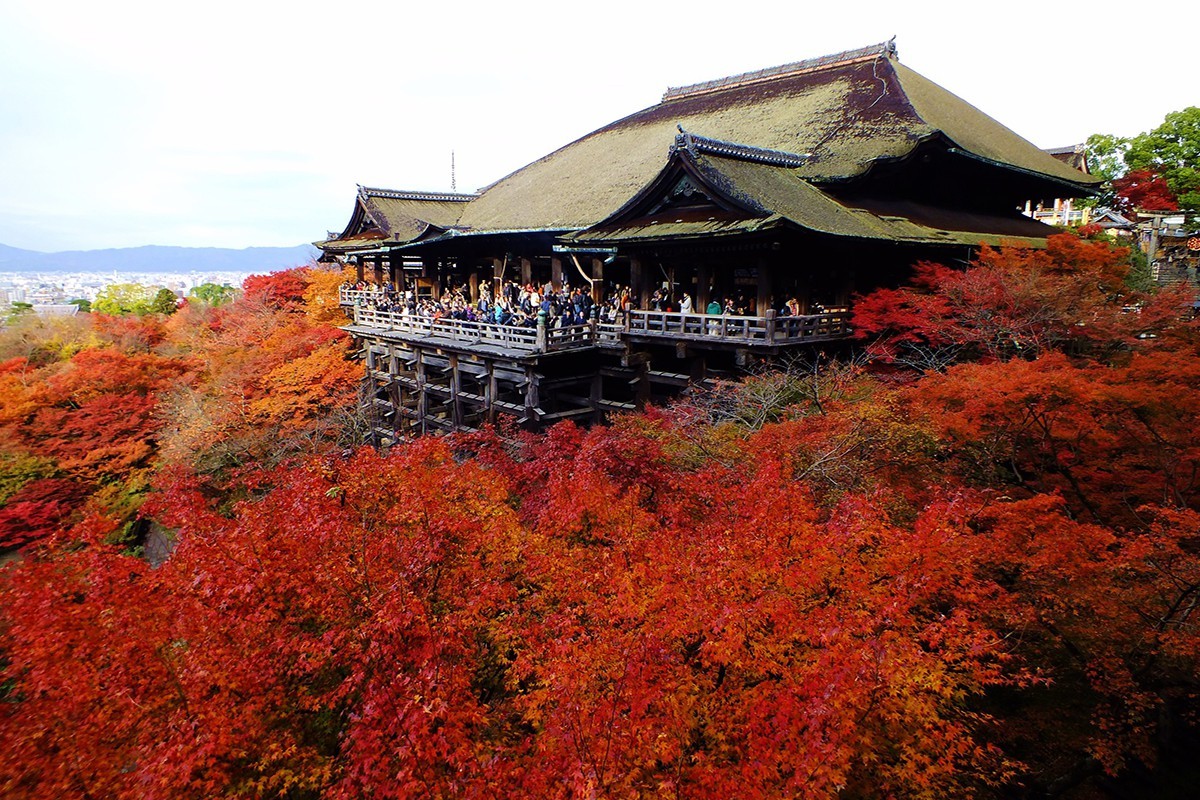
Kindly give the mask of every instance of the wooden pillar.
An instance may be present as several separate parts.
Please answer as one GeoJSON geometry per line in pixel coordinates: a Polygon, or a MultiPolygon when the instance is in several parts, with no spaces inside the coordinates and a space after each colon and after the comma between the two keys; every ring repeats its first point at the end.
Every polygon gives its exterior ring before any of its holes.
{"type": "Polygon", "coordinates": [[[364,266],[363,261],[359,258],[355,258],[354,263],[358,283],[364,281],[364,266]]]}
{"type": "Polygon", "coordinates": [[[765,316],[767,309],[772,308],[774,303],[773,294],[773,275],[774,267],[773,260],[767,257],[759,257],[757,268],[757,293],[755,311],[756,316],[765,316]]]}
{"type": "Polygon", "coordinates": [[[695,309],[698,313],[702,313],[706,312],[708,304],[712,298],[711,293],[711,287],[713,276],[712,267],[710,263],[704,262],[698,266],[698,278],[695,302],[695,309]]]}
{"type": "Polygon", "coordinates": [[[593,257],[591,261],[591,275],[592,279],[591,290],[591,295],[593,300],[596,304],[600,304],[604,299],[603,295],[604,291],[603,274],[603,260],[597,257],[593,257]]]}
{"type": "Polygon", "coordinates": [[[532,263],[530,259],[526,258],[520,258],[520,279],[523,287],[532,283],[532,263]]]}
{"type": "Polygon", "coordinates": [[[383,282],[383,269],[381,261],[377,258],[373,262],[373,267],[374,281],[376,285],[381,285],[383,282]]]}
{"type": "Polygon", "coordinates": [[[650,293],[649,285],[645,275],[643,263],[640,257],[635,255],[630,257],[630,270],[631,296],[636,307],[643,310],[648,309],[650,293]]]}
{"type": "Polygon", "coordinates": [[[556,292],[561,290],[563,282],[563,268],[562,259],[557,256],[552,256],[551,261],[551,283],[553,288],[556,292]]]}
{"type": "Polygon", "coordinates": [[[477,303],[479,299],[479,275],[477,270],[473,269],[470,274],[468,280],[470,300],[472,304],[477,303]]]}
{"type": "Polygon", "coordinates": [[[492,258],[493,270],[493,298],[498,301],[502,292],[505,266],[505,260],[501,258],[492,258]]]}

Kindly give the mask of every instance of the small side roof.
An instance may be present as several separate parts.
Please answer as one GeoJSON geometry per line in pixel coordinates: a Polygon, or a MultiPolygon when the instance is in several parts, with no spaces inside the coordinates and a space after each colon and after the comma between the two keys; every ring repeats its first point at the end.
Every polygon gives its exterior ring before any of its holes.
{"type": "Polygon", "coordinates": [[[443,230],[455,225],[467,203],[476,198],[476,194],[441,193],[395,190],[367,187],[359,185],[354,210],[345,229],[337,236],[314,244],[327,253],[343,253],[375,246],[384,241],[407,242],[418,238],[431,228],[443,230]]]}

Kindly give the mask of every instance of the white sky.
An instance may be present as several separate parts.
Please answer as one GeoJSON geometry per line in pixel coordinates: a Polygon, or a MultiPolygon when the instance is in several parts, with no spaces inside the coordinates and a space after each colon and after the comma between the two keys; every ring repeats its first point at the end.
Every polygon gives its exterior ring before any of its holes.
{"type": "Polygon", "coordinates": [[[451,149],[456,152],[458,190],[473,191],[612,120],[657,102],[666,88],[876,43],[896,35],[901,62],[964,98],[1041,147],[1073,144],[1096,132],[1130,135],[1156,127],[1168,112],[1199,104],[1200,3],[1190,0],[1133,4],[1122,2],[1055,3],[906,0],[832,2],[599,0],[591,2],[357,0],[350,2],[231,0],[183,3],[172,0],[0,0],[0,244],[47,251],[156,244],[233,247],[294,245],[342,228],[352,210],[356,183],[397,189],[449,190],[451,149]]]}

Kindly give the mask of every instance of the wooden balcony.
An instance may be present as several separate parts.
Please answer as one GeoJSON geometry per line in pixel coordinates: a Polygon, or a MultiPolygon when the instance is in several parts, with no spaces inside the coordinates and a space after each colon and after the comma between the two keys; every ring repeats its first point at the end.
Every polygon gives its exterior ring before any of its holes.
{"type": "Polygon", "coordinates": [[[619,348],[632,341],[691,342],[719,346],[771,348],[793,344],[844,339],[850,335],[849,310],[841,309],[815,315],[777,317],[772,310],[765,316],[742,316],[632,310],[623,323],[592,322],[562,327],[546,324],[528,327],[446,318],[431,318],[396,312],[377,310],[362,302],[379,298],[380,292],[342,290],[342,300],[353,316],[354,326],[396,333],[405,338],[440,339],[467,346],[480,345],[495,347],[518,354],[552,353],[593,347],[619,348]]]}
{"type": "Polygon", "coordinates": [[[447,318],[430,318],[355,306],[352,310],[354,326],[372,328],[400,334],[408,338],[447,339],[461,345],[483,345],[531,354],[556,352],[594,347],[600,337],[596,322],[562,327],[526,327],[447,318]]]}

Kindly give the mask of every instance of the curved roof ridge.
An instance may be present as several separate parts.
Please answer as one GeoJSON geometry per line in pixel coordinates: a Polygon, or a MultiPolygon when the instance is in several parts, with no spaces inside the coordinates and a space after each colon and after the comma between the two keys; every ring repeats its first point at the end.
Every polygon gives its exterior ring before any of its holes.
{"type": "Polygon", "coordinates": [[[402,190],[394,190],[364,186],[360,184],[358,188],[359,195],[364,198],[375,197],[403,200],[449,202],[467,202],[479,196],[475,193],[451,193],[402,190]]]}
{"type": "Polygon", "coordinates": [[[886,42],[818,57],[678,87],[668,87],[662,98],[662,102],[774,79],[881,57],[898,57],[894,37],[886,42]]]}
{"type": "Polygon", "coordinates": [[[812,153],[796,153],[744,144],[707,137],[691,133],[679,126],[679,131],[671,148],[671,153],[681,149],[696,153],[705,153],[778,166],[791,167],[803,166],[811,157],[812,153]]]}

